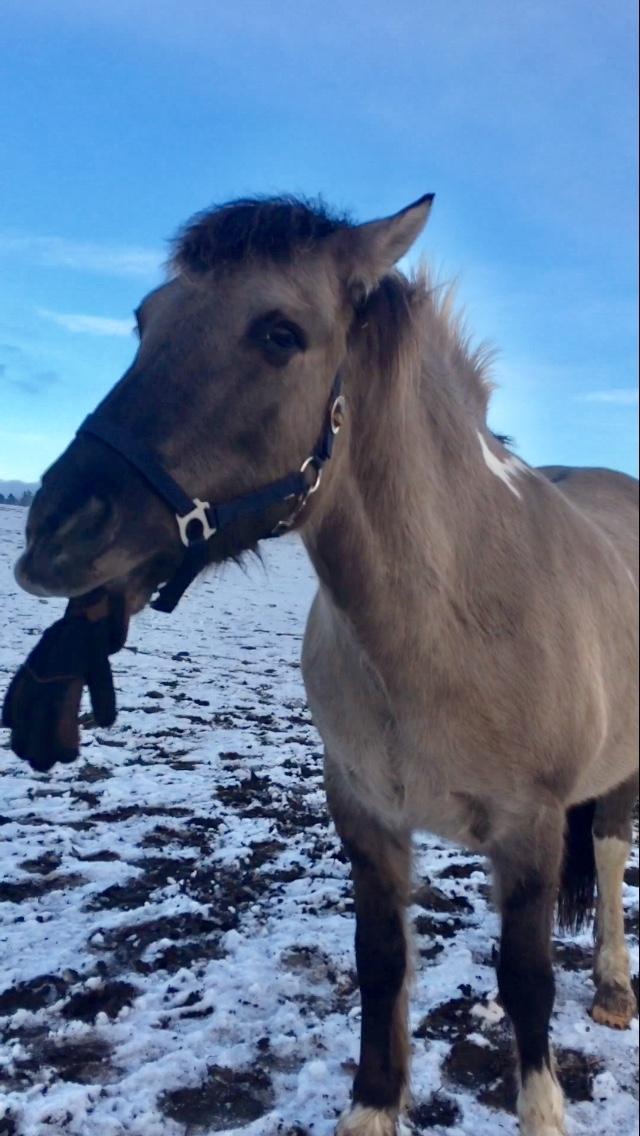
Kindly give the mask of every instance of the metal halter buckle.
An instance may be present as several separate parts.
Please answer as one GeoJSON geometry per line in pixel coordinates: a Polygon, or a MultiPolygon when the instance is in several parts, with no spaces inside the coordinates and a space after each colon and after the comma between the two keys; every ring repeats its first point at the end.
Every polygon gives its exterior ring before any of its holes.
{"type": "Polygon", "coordinates": [[[193,505],[193,509],[185,515],[176,514],[176,519],[182,543],[188,548],[194,542],[194,538],[189,538],[188,532],[188,528],[192,521],[197,521],[201,526],[202,531],[197,540],[207,540],[216,533],[217,529],[210,526],[206,510],[210,508],[210,503],[194,497],[193,505]]]}
{"type": "Polygon", "coordinates": [[[318,489],[320,485],[322,476],[322,468],[318,463],[318,459],[312,454],[303,462],[300,468],[300,473],[305,474],[308,468],[313,466],[316,475],[315,479],[310,485],[305,492],[304,499],[309,496],[313,495],[318,489]]]}
{"type": "Polygon", "coordinates": [[[330,412],[330,424],[331,432],[334,436],[338,434],[342,426],[346,409],[346,400],[344,395],[339,395],[332,404],[330,412]]]}
{"type": "Polygon", "coordinates": [[[299,497],[297,502],[289,516],[279,521],[271,532],[270,536],[279,536],[290,530],[300,515],[306,505],[307,499],[315,493],[320,485],[322,474],[322,468],[318,464],[318,460],[314,455],[310,455],[302,464],[300,468],[300,473],[305,474],[308,468],[313,467],[316,475],[314,481],[299,497]]]}

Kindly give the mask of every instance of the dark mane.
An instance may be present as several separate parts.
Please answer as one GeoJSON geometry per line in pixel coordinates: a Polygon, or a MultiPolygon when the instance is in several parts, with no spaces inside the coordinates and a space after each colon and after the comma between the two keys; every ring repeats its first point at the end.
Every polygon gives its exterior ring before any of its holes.
{"type": "Polygon", "coordinates": [[[321,200],[283,196],[268,198],[243,198],[212,208],[193,217],[177,235],[173,243],[172,263],[175,268],[203,274],[217,265],[240,262],[250,258],[267,259],[282,263],[291,260],[296,251],[311,248],[315,243],[339,229],[352,225],[348,216],[330,212],[321,200]]]}

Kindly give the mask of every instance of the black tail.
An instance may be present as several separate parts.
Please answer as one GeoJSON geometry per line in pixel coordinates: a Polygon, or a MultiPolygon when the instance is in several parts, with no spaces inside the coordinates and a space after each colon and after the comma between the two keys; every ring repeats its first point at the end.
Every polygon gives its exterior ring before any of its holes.
{"type": "Polygon", "coordinates": [[[576,932],[592,917],[594,904],[596,869],[592,830],[596,804],[595,799],[569,809],[567,813],[567,825],[565,839],[565,853],[558,902],[558,922],[561,931],[576,932]]]}

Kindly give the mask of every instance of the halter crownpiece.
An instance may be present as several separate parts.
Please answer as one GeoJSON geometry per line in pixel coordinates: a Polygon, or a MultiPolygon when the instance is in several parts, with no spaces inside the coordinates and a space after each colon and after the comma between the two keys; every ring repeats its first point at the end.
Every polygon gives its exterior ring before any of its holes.
{"type": "Polygon", "coordinates": [[[127,430],[111,423],[98,411],[87,417],[76,433],[94,436],[119,454],[136,469],[174,513],[181,542],[186,548],[181,561],[172,577],[161,586],[150,606],[159,611],[172,612],[193,580],[209,561],[208,542],[243,515],[263,512],[272,505],[288,501],[294,502],[290,514],[263,534],[259,539],[281,536],[290,530],[302,511],[307,501],[320,487],[323,468],[331,456],[335,439],[343,423],[346,405],[339,371],[333,383],[323,428],[313,451],[303,462],[298,470],[260,488],[214,506],[198,498],[191,498],[165,469],[153,451],[142,444],[127,430]]]}

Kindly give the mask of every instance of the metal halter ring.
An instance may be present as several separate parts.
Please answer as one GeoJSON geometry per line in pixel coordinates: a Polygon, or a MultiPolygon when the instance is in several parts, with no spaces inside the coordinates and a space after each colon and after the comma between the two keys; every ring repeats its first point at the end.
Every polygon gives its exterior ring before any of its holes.
{"type": "Polygon", "coordinates": [[[206,510],[210,508],[210,503],[194,497],[194,506],[192,510],[185,515],[176,514],[176,518],[182,543],[188,548],[195,541],[188,534],[188,527],[194,520],[200,524],[202,531],[200,535],[194,539],[201,540],[207,540],[218,531],[210,525],[206,510]]]}
{"type": "Polygon", "coordinates": [[[330,413],[330,425],[331,431],[334,436],[338,434],[343,422],[344,416],[346,409],[346,400],[344,395],[339,395],[333,403],[330,413]]]}
{"type": "Polygon", "coordinates": [[[313,495],[318,489],[320,485],[322,476],[322,468],[317,464],[317,460],[315,456],[311,455],[303,462],[300,468],[300,473],[305,474],[307,470],[310,466],[313,466],[316,475],[315,480],[308,488],[306,491],[305,497],[313,495]]]}

